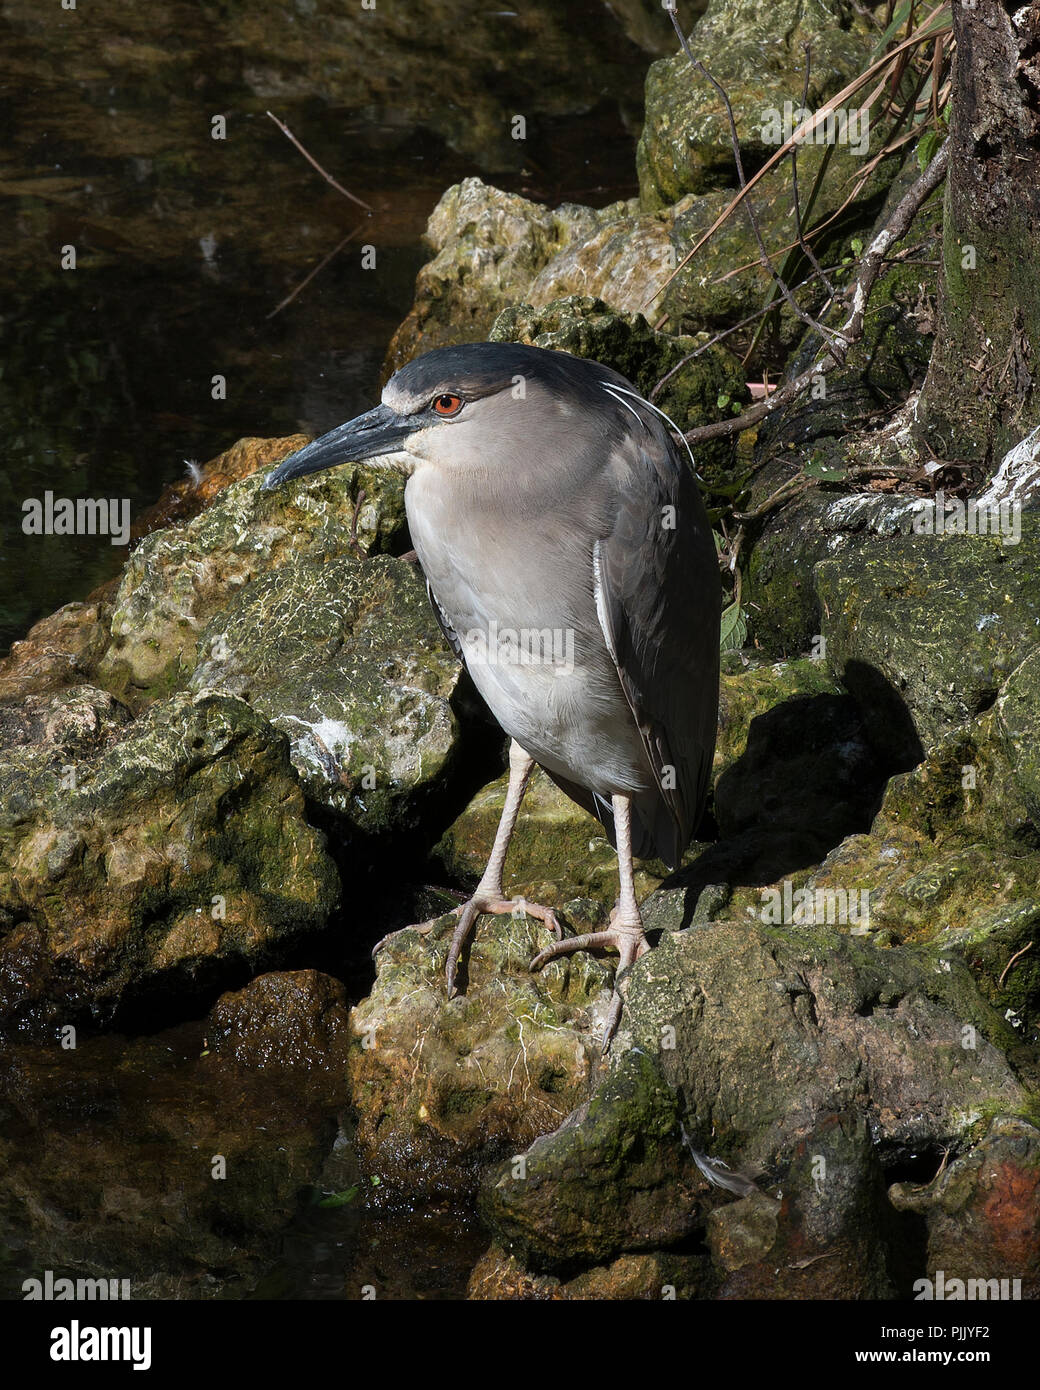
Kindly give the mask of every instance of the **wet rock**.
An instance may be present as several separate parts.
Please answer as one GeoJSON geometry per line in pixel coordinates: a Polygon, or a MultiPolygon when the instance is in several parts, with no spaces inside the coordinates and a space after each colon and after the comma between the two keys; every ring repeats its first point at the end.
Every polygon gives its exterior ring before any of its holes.
{"type": "Polygon", "coordinates": [[[124,1010],[160,1000],[165,1010],[203,994],[232,969],[259,962],[277,941],[323,924],[338,895],[338,880],[321,836],[303,818],[303,800],[282,738],[243,702],[214,695],[178,695],[151,709],[113,743],[95,729],[96,719],[125,719],[99,691],[73,701],[58,695],[48,719],[58,734],[57,744],[35,743],[10,748],[0,763],[0,1013],[7,1027],[110,1020],[124,1010]]]}
{"type": "MultiPolygon", "coordinates": [[[[772,5],[759,0],[712,0],[693,30],[691,48],[725,90],[733,110],[745,162],[761,163],[781,144],[768,129],[767,108],[777,108],[782,119],[785,101],[798,108],[806,72],[802,43],[812,44],[812,69],[807,106],[814,111],[867,66],[877,36],[867,22],[839,0],[811,0],[806,4],[788,0],[772,5]]],[[[729,123],[724,104],[708,82],[692,68],[684,52],[652,64],[646,87],[646,119],[637,154],[642,199],[649,206],[673,203],[685,194],[736,184],[729,123]]]]}
{"type": "Polygon", "coordinates": [[[714,1210],[708,1219],[708,1239],[721,1280],[715,1297],[749,1299],[848,1299],[893,1297],[894,1288],[888,1266],[893,1262],[894,1220],[886,1208],[883,1176],[865,1119],[857,1113],[821,1114],[814,1130],[795,1146],[781,1201],[757,1192],[714,1210]]]}
{"type": "Polygon", "coordinates": [[[344,465],[264,493],[261,474],[254,474],[228,487],[209,508],[186,524],[168,527],[149,535],[131,555],[115,597],[111,621],[112,643],[100,665],[97,679],[136,708],[184,684],[196,666],[196,644],[203,626],[226,606],[233,594],[256,576],[301,558],[334,559],[353,554],[352,531],[362,552],[378,553],[392,548],[404,537],[403,478],[363,466],[344,465]]]}
{"type": "Polygon", "coordinates": [[[394,1190],[414,1195],[449,1193],[472,1196],[484,1164],[525,1147],[539,1134],[555,1128],[587,1096],[600,1049],[603,1021],[610,997],[608,965],[583,955],[553,962],[534,975],[528,964],[549,939],[543,924],[521,915],[480,918],[460,972],[460,994],[446,1000],[443,966],[456,917],[443,918],[428,935],[405,931],[376,956],[378,976],[373,991],[352,1012],[351,1090],[359,1116],[357,1139],[364,1163],[394,1190]]]}
{"type": "Polygon", "coordinates": [[[189,686],[194,690],[215,689],[245,700],[289,738],[292,762],[309,797],[339,812],[353,827],[372,834],[415,824],[424,803],[442,782],[457,753],[461,730],[452,703],[463,669],[437,626],[418,569],[403,559],[379,556],[363,562],[352,558],[296,558],[233,593],[199,634],[197,664],[189,686]]]}
{"type": "Polygon", "coordinates": [[[572,1113],[557,1130],[531,1144],[520,1165],[510,1160],[490,1176],[481,1194],[481,1213],[498,1241],[508,1249],[523,1252],[526,1264],[543,1267],[570,1261],[596,1265],[623,1251],[648,1250],[683,1240],[705,1218],[700,1204],[709,1186],[693,1164],[680,1138],[680,1109],[675,1092],[664,1083],[648,1056],[635,1048],[618,1061],[587,1103],[572,1113]]]}
{"type": "Polygon", "coordinates": [[[256,1069],[289,1072],[323,1072],[344,1088],[349,1038],[349,1018],[346,991],[340,982],[313,969],[263,974],[250,982],[244,989],[221,996],[210,1013],[206,1034],[210,1051],[256,1069]]]}
{"type": "Polygon", "coordinates": [[[1037,1299],[1040,1295],[1040,1133],[1034,1120],[1011,1115],[996,1115],[977,1144],[949,1162],[925,1185],[902,1181],[889,1190],[894,1208],[924,1223],[926,1252],[915,1277],[930,1280],[930,1287],[914,1282],[913,1297],[982,1299],[1008,1298],[1037,1299]],[[989,1283],[1008,1280],[1004,1288],[989,1283]]]}

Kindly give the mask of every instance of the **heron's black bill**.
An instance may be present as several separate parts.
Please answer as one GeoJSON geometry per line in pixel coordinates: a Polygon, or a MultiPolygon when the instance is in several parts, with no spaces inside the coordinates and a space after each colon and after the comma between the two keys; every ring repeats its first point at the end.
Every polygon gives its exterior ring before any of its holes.
{"type": "Polygon", "coordinates": [[[282,461],[264,480],[264,490],[270,490],[289,480],[349,462],[359,462],[378,455],[399,452],[415,429],[415,423],[399,416],[387,406],[381,405],[351,421],[335,428],[282,461]]]}

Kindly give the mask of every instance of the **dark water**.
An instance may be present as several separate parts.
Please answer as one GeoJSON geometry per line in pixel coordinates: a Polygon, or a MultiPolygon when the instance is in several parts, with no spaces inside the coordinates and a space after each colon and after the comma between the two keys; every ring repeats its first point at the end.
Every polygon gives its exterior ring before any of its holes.
{"type": "Polygon", "coordinates": [[[96,0],[71,11],[29,0],[10,0],[0,17],[0,182],[5,220],[0,245],[0,436],[0,656],[33,621],[116,574],[127,553],[102,536],[24,536],[22,502],[32,497],[128,498],[135,513],[185,472],[184,460],[207,461],[243,435],[273,436],[328,428],[374,402],[387,340],[410,306],[426,219],[445,187],[470,174],[543,201],[604,204],[635,192],[633,155],[648,55],[601,0],[541,0],[517,10],[457,0],[382,0],[368,12],[356,0],[130,5],[96,0]],[[285,121],[324,168],[374,209],[370,217],[324,183],[265,115],[268,108],[285,121]],[[281,313],[271,313],[351,231],[357,234],[281,313]],[[527,121],[526,141],[510,138],[516,113],[527,121]],[[362,269],[361,246],[376,248],[376,268],[362,269]],[[212,377],[226,377],[226,400],[213,400],[212,377]],[[61,269],[62,247],[75,247],[76,269],[61,269]],[[226,120],[226,140],[210,138],[215,114],[226,120]]]}
{"type": "MultiPolygon", "coordinates": [[[[0,17],[0,190],[5,221],[0,242],[0,656],[35,620],[117,574],[127,552],[104,536],[25,536],[21,525],[26,498],[128,498],[134,514],[184,473],[184,459],[207,461],[242,436],[324,430],[374,402],[388,339],[410,307],[425,221],[446,186],[472,173],[540,201],[604,204],[635,193],[634,157],[650,43],[639,47],[602,0],[543,0],[516,10],[451,0],[380,0],[374,13],[351,1],[81,2],[75,11],[31,0],[8,0],[0,17]],[[370,217],[324,183],[264,114],[270,107],[332,175],[373,208],[370,217]],[[275,309],[350,232],[356,235],[280,313],[275,309]],[[528,121],[524,143],[509,137],[516,113],[528,121]],[[361,245],[376,247],[376,269],[362,269],[361,245]],[[211,139],[213,115],[225,116],[227,139],[211,139]],[[212,398],[214,375],[226,378],[226,400],[212,398]],[[67,246],[76,248],[75,270],[60,267],[67,246]]],[[[458,1298],[487,1239],[469,1209],[411,1205],[356,1168],[344,1096],[305,1092],[208,1056],[201,1021],[135,1037],[82,1039],[78,1048],[4,1047],[0,1063],[0,1297],[20,1298],[23,1278],[41,1274],[129,1278],[134,1297],[351,1299],[370,1283],[386,1298],[458,1298]],[[209,1156],[233,1147],[228,1182],[214,1184],[209,1156]]],[[[621,8],[667,35],[667,18],[639,0],[621,8]]]]}

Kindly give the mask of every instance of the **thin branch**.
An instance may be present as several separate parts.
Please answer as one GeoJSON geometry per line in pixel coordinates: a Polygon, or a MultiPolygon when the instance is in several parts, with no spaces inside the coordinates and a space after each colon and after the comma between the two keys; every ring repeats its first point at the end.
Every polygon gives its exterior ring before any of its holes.
{"type": "MultiPolygon", "coordinates": [[[[694,57],[676,14],[677,0],[662,0],[668,13],[683,50],[692,67],[708,81],[717,93],[726,110],[739,186],[743,193],[747,187],[740,147],[738,130],[730,101],[725,90],[701,61],[694,57]]],[[[759,253],[760,263],[776,284],[777,289],[799,319],[827,340],[832,332],[802,309],[773,265],[766,250],[750,199],[744,197],[744,207],[759,253]]]]}
{"type": "Polygon", "coordinates": [[[1002,989],[1006,978],[1012,967],[1019,958],[1032,948],[1034,943],[1031,940],[1028,944],[1011,957],[1004,969],[998,981],[998,989],[1002,989]]]}
{"type": "Polygon", "coordinates": [[[373,210],[371,206],[342,187],[308,152],[290,130],[286,124],[267,110],[266,114],[271,119],[311,165],[326,181],[340,193],[351,201],[371,214],[373,210]]]}
{"type": "Polygon", "coordinates": [[[333,250],[328,253],[324,258],[266,317],[270,319],[274,317],[292,302],[295,298],[325,267],[342,249],[349,242],[362,230],[362,224],[355,228],[344,237],[333,250]]]}
{"type": "MultiPolygon", "coordinates": [[[[647,397],[650,401],[654,401],[661,390],[672,378],[690,362],[729,336],[766,315],[773,309],[774,305],[770,303],[759,308],[744,318],[728,326],[713,337],[679,360],[654,386],[647,397]]],[[[815,272],[797,285],[796,289],[802,289],[818,277],[815,272]]],[[[831,266],[832,270],[839,268],[831,266]]]]}
{"type": "MultiPolygon", "coordinates": [[[[839,340],[845,349],[859,340],[863,332],[866,303],[883,266],[888,249],[906,234],[917,212],[945,177],[949,159],[949,143],[948,139],[896,207],[886,227],[877,234],[864,254],[851,296],[852,312],[838,333],[839,340]]],[[[686,433],[685,437],[690,445],[737,434],[758,423],[795,399],[837,360],[827,339],[820,356],[802,373],[780,387],[772,396],[752,407],[741,416],[698,427],[686,433]]]]}
{"type": "MultiPolygon", "coordinates": [[[[797,242],[817,273],[822,278],[832,301],[836,296],[836,290],[820,265],[815,254],[806,241],[803,233],[798,182],[797,157],[797,146],[793,145],[791,151],[791,165],[793,200],[797,242]]],[[[802,100],[800,109],[805,110],[809,90],[811,67],[811,45],[806,41],[803,45],[806,61],[806,65],[802,100]]]]}

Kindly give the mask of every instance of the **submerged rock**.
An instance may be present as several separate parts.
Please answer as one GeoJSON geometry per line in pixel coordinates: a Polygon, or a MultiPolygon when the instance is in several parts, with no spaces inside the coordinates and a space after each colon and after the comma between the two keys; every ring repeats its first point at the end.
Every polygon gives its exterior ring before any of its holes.
{"type": "Polygon", "coordinates": [[[308,1075],[313,1083],[315,1073],[325,1072],[342,1093],[345,1089],[349,1020],[346,991],[340,982],[313,969],[262,974],[238,991],[222,995],[210,1012],[207,1029],[208,1050],[256,1069],[308,1075]]]}
{"type": "Polygon", "coordinates": [[[298,1074],[294,1085],[205,1052],[198,1024],[133,1043],[117,1036],[83,1040],[74,1048],[47,1046],[5,1048],[0,1063],[4,1119],[0,1142],[0,1236],[6,1255],[0,1274],[0,1297],[25,1298],[24,1280],[53,1276],[101,1280],[109,1297],[140,1299],[204,1299],[250,1296],[258,1278],[280,1254],[309,1185],[318,1181],[336,1129],[323,1097],[298,1074]]]}

